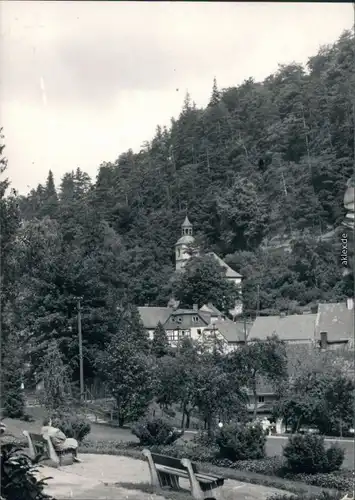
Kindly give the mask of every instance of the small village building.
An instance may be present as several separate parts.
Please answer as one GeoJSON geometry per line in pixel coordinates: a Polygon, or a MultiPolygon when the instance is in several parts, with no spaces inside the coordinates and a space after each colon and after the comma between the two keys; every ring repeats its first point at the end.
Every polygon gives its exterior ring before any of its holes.
{"type": "Polygon", "coordinates": [[[342,348],[346,349],[350,349],[354,348],[354,298],[348,298],[346,302],[338,303],[327,303],[319,304],[315,330],[315,340],[322,349],[329,349],[333,350],[342,348]]]}
{"type": "Polygon", "coordinates": [[[315,341],[315,327],[317,318],[317,314],[304,314],[282,315],[275,316],[261,316],[256,318],[250,331],[248,341],[259,340],[266,340],[268,338],[276,335],[279,339],[289,343],[293,343],[297,344],[302,343],[308,343],[313,344],[315,341]]]}

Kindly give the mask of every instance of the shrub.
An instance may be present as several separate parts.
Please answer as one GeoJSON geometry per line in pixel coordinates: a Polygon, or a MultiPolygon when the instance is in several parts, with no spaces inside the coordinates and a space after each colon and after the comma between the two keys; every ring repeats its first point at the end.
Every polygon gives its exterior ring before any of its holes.
{"type": "Polygon", "coordinates": [[[332,445],[327,449],[326,453],[327,459],[327,467],[325,472],[331,472],[335,471],[340,470],[341,467],[343,463],[345,455],[345,451],[339,446],[335,444],[336,445],[332,445]]]}
{"type": "Polygon", "coordinates": [[[53,426],[58,428],[69,438],[75,438],[79,443],[90,433],[91,429],[90,423],[86,420],[73,414],[62,414],[52,419],[53,426]]]}
{"type": "Polygon", "coordinates": [[[203,446],[209,447],[215,445],[215,436],[212,436],[208,433],[204,431],[200,431],[193,437],[192,442],[198,445],[203,446]]]}
{"type": "Polygon", "coordinates": [[[353,474],[350,470],[343,473],[339,472],[340,473],[328,473],[308,474],[286,475],[285,477],[295,480],[303,482],[310,485],[328,489],[332,489],[344,492],[348,492],[352,491],[354,483],[353,474]]]}
{"type": "Polygon", "coordinates": [[[305,435],[296,435],[290,437],[287,444],[284,449],[283,455],[287,460],[287,466],[292,472],[299,473],[305,472],[313,474],[320,472],[330,472],[341,469],[340,468],[344,459],[344,451],[340,448],[333,445],[326,451],[323,437],[317,435],[307,434],[305,435]]]}
{"type": "Polygon", "coordinates": [[[294,495],[290,496],[287,494],[277,494],[267,498],[267,500],[340,500],[341,498],[341,493],[335,493],[321,492],[323,493],[312,495],[306,494],[302,494],[294,496],[294,495]]]}
{"type": "Polygon", "coordinates": [[[240,423],[231,423],[218,430],[216,436],[216,443],[219,448],[221,458],[225,458],[234,462],[238,460],[260,459],[265,457],[265,451],[266,437],[261,425],[258,423],[250,423],[245,425],[240,423]]]}
{"type": "Polygon", "coordinates": [[[183,432],[175,429],[171,424],[160,418],[154,418],[152,419],[145,419],[140,421],[132,428],[132,432],[139,440],[141,445],[147,446],[162,445],[168,445],[173,443],[180,437],[182,436],[183,432]]]}
{"type": "Polygon", "coordinates": [[[255,460],[243,460],[232,462],[226,459],[216,460],[214,464],[222,467],[227,467],[234,468],[239,470],[272,476],[282,476],[286,461],[283,457],[276,456],[255,460]]]}
{"type": "Polygon", "coordinates": [[[32,461],[27,455],[23,454],[21,448],[12,443],[7,443],[1,445],[1,498],[5,500],[43,500],[52,498],[43,492],[47,480],[52,478],[46,478],[39,481],[34,474],[39,471],[37,460],[32,461]]]}

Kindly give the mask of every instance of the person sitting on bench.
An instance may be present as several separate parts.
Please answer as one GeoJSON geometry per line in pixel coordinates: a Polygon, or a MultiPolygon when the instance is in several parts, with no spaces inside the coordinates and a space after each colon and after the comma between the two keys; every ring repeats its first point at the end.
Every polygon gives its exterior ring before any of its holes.
{"type": "Polygon", "coordinates": [[[77,456],[78,448],[78,443],[76,439],[72,438],[67,438],[63,432],[59,429],[52,426],[52,422],[50,418],[46,418],[43,422],[43,426],[41,430],[41,435],[50,437],[53,444],[54,449],[59,452],[65,452],[69,451],[73,453],[73,460],[76,462],[82,462],[77,456]]]}

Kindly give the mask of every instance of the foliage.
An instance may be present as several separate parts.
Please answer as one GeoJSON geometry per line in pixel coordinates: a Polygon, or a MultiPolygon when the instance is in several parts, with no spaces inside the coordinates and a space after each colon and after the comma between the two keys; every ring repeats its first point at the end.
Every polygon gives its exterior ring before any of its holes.
{"type": "Polygon", "coordinates": [[[39,470],[37,461],[32,461],[27,455],[23,453],[21,448],[12,443],[8,443],[1,446],[1,498],[5,500],[55,500],[43,492],[44,488],[47,484],[46,482],[49,478],[38,480],[35,475],[39,470]]]}
{"type": "Polygon", "coordinates": [[[275,415],[283,417],[292,427],[294,433],[303,425],[315,426],[322,434],[331,435],[340,435],[353,425],[354,411],[353,401],[354,393],[354,382],[344,370],[346,363],[342,358],[342,367],[335,356],[319,356],[312,352],[308,361],[304,358],[295,375],[294,379],[282,396],[275,408],[275,415]]]}
{"type": "Polygon", "coordinates": [[[305,493],[300,495],[295,495],[297,496],[286,494],[279,494],[273,495],[267,498],[267,500],[340,500],[341,498],[341,494],[339,493],[333,493],[323,492],[314,495],[305,493]]]}
{"type": "Polygon", "coordinates": [[[72,413],[61,413],[52,419],[52,425],[60,430],[64,433],[67,438],[72,438],[76,439],[80,444],[85,437],[89,434],[91,430],[91,426],[89,421],[76,415],[72,413]]]}
{"type": "Polygon", "coordinates": [[[230,310],[234,308],[235,303],[239,298],[239,292],[236,286],[225,279],[225,269],[221,268],[212,256],[206,256],[204,257],[194,257],[185,265],[184,272],[178,275],[173,288],[175,297],[183,304],[192,307],[195,303],[200,307],[208,303],[212,303],[220,310],[226,313],[230,310]]]}
{"type": "Polygon", "coordinates": [[[156,419],[146,419],[136,423],[132,429],[132,433],[137,436],[139,440],[141,445],[147,446],[160,445],[170,445],[182,436],[182,432],[173,428],[170,424],[162,419],[158,418],[156,419]]]}
{"type": "Polygon", "coordinates": [[[153,334],[152,347],[152,352],[157,358],[161,358],[169,353],[169,344],[167,336],[163,326],[159,321],[158,324],[153,334]]]}
{"type": "Polygon", "coordinates": [[[287,359],[284,342],[279,341],[277,337],[272,337],[264,341],[256,340],[248,343],[232,353],[228,356],[227,363],[228,371],[233,375],[237,374],[248,388],[252,391],[254,400],[254,418],[256,418],[258,401],[257,394],[257,385],[261,377],[267,378],[276,388],[287,376],[287,359]]]}
{"type": "MultiPolygon", "coordinates": [[[[238,298],[236,288],[225,280],[222,272],[206,254],[213,251],[243,276],[243,305],[248,316],[293,311],[318,302],[338,302],[354,294],[353,269],[346,276],[339,261],[341,243],[337,229],[344,218],[343,198],[347,180],[353,174],[354,148],[353,86],[354,36],[345,31],[333,46],[322,48],[308,60],[307,68],[297,63],[282,65],[262,82],[246,79],[241,85],[221,90],[214,81],[210,102],[205,109],[198,108],[187,93],[180,115],[167,127],[158,127],[154,136],[139,153],[123,152],[114,162],[101,164],[95,183],[80,169],[64,174],[56,190],[53,172],[25,196],[9,193],[8,179],[0,180],[1,270],[1,340],[21,331],[30,367],[37,372],[50,341],[55,340],[74,381],[79,379],[77,320],[77,297],[82,297],[83,351],[85,378],[107,380],[104,372],[109,368],[113,374],[111,388],[121,409],[121,422],[142,414],[149,398],[152,376],[148,377],[146,347],[131,349],[124,340],[124,312],[129,304],[165,306],[173,289],[187,305],[212,301],[216,307],[227,312],[238,298]],[[205,257],[191,259],[184,273],[173,279],[173,250],[179,228],[187,211],[205,257]],[[105,364],[106,348],[116,335],[122,339],[122,348],[117,356],[105,364]],[[126,374],[117,364],[126,362],[129,368],[126,374]],[[142,382],[140,396],[133,386],[142,382]],[[139,377],[134,364],[147,376],[139,377]]],[[[212,369],[217,381],[207,378],[213,399],[204,402],[201,381],[192,370],[179,395],[159,386],[163,404],[173,400],[183,402],[185,419],[197,408],[209,421],[209,427],[223,406],[230,412],[240,397],[230,399],[223,386],[226,381],[217,362],[212,369]]],[[[351,416],[344,408],[338,411],[328,395],[327,422],[347,424],[351,416]]],[[[266,375],[259,366],[248,366],[250,385],[255,386],[258,372],[266,375]]],[[[4,139],[0,139],[0,173],[5,174],[4,139]]],[[[349,394],[345,384],[331,386],[337,394],[349,394]]],[[[242,386],[236,370],[231,369],[239,394],[242,386]]],[[[172,369],[181,375],[185,372],[177,362],[172,369]]],[[[201,373],[207,373],[207,365],[201,362],[201,373]]],[[[168,370],[165,360],[160,366],[168,370]]],[[[272,375],[272,383],[280,381],[272,375]]]]}
{"type": "Polygon", "coordinates": [[[268,457],[257,459],[238,460],[234,462],[230,460],[226,459],[219,459],[214,463],[222,467],[227,467],[256,473],[260,474],[264,474],[270,476],[276,476],[283,477],[286,461],[283,457],[277,456],[272,457],[268,457]]]}
{"type": "Polygon", "coordinates": [[[37,372],[37,381],[43,383],[43,389],[40,395],[40,399],[50,415],[55,415],[60,409],[69,408],[72,401],[72,394],[70,382],[70,373],[68,369],[68,366],[63,363],[62,355],[55,339],[48,346],[46,352],[37,372]]]}
{"type": "Polygon", "coordinates": [[[353,488],[354,483],[353,478],[353,472],[348,470],[347,474],[339,472],[326,473],[310,474],[302,473],[304,474],[290,475],[285,476],[296,480],[301,481],[308,484],[313,485],[324,488],[336,490],[346,492],[351,492],[353,488]]]}
{"type": "Polygon", "coordinates": [[[294,435],[290,437],[288,442],[284,449],[283,455],[287,460],[287,465],[292,472],[304,472],[309,473],[328,472],[332,472],[340,469],[344,459],[344,450],[334,445],[326,449],[323,437],[310,434],[304,435],[294,435]]]}
{"type": "Polygon", "coordinates": [[[107,345],[105,351],[98,353],[96,364],[99,373],[111,395],[115,399],[119,425],[122,427],[126,422],[134,422],[145,414],[152,399],[155,379],[155,368],[154,361],[149,355],[149,342],[146,334],[139,320],[137,311],[127,311],[122,318],[119,329],[107,345]]]}
{"type": "Polygon", "coordinates": [[[21,388],[22,375],[23,371],[23,350],[18,338],[14,335],[11,335],[7,340],[5,347],[2,354],[3,359],[2,366],[2,403],[4,416],[11,418],[22,418],[25,414],[25,401],[23,391],[21,388]]]}
{"type": "Polygon", "coordinates": [[[161,404],[167,406],[177,402],[182,406],[183,418],[182,427],[189,428],[190,420],[193,411],[197,410],[200,416],[205,420],[209,434],[213,433],[216,417],[228,419],[237,414],[243,419],[245,412],[246,396],[239,384],[236,376],[233,380],[224,368],[223,357],[217,352],[210,352],[206,347],[185,337],[174,357],[168,356],[160,359],[157,368],[158,381],[156,391],[157,401],[161,404]]]}
{"type": "Polygon", "coordinates": [[[260,423],[251,423],[245,425],[238,422],[226,425],[217,431],[216,438],[216,443],[219,448],[221,458],[225,458],[234,462],[238,460],[255,459],[263,458],[265,454],[266,436],[260,423]]]}

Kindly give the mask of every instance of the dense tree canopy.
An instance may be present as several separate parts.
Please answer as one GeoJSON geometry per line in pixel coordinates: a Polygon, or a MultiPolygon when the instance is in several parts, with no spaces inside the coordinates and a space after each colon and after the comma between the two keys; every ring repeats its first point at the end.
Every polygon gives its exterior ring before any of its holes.
{"type": "MultiPolygon", "coordinates": [[[[350,32],[345,32],[334,45],[322,48],[308,61],[307,68],[295,63],[281,66],[261,83],[248,79],[238,86],[220,90],[215,78],[209,104],[205,109],[198,108],[187,94],[179,118],[172,119],[170,128],[158,126],[154,137],[137,154],[130,150],[119,155],[115,162],[101,164],[95,182],[81,169],[65,174],[57,187],[53,172],[26,196],[10,195],[6,179],[0,182],[2,335],[13,330],[19,331],[31,349],[31,362],[37,363],[45,351],[49,340],[56,340],[65,360],[70,363],[75,375],[78,371],[77,298],[82,297],[82,321],[85,373],[92,376],[98,370],[94,362],[110,341],[116,357],[111,360],[112,367],[124,354],[115,343],[127,304],[166,306],[173,290],[174,249],[180,227],[187,211],[203,250],[215,252],[244,277],[243,294],[245,311],[253,317],[257,309],[263,314],[289,310],[323,301],[340,301],[353,292],[353,273],[343,276],[340,260],[340,239],[336,229],[344,217],[343,195],[354,164],[354,118],[351,107],[355,97],[353,83],[354,39],[350,32]],[[319,239],[327,233],[327,240],[319,239]]],[[[201,262],[192,273],[193,262],[176,287],[177,294],[188,305],[210,301],[225,311],[229,308],[230,290],[224,289],[212,264],[208,268],[201,262]],[[197,271],[201,273],[199,287],[194,281],[197,271]]],[[[1,142],[0,172],[7,167],[1,142]]]]}

